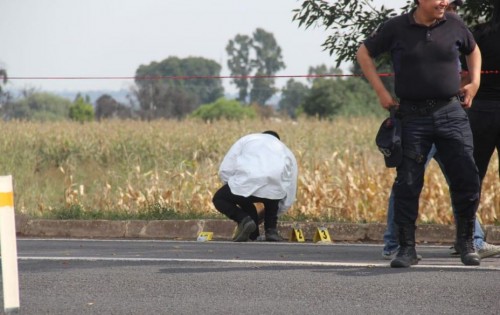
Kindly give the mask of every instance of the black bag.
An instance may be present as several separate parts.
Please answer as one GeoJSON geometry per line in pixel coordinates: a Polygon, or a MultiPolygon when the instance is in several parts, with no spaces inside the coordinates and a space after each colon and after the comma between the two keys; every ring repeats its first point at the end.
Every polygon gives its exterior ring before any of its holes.
{"type": "Polygon", "coordinates": [[[402,147],[402,131],[401,120],[397,117],[396,113],[397,111],[395,107],[391,107],[390,112],[390,116],[383,121],[379,129],[375,139],[377,147],[384,157],[386,167],[391,168],[399,166],[402,161],[403,154],[402,147]]]}

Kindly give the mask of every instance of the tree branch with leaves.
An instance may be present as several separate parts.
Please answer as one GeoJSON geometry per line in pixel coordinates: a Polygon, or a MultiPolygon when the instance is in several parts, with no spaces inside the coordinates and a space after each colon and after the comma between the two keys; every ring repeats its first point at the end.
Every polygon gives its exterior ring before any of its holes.
{"type": "MultiPolygon", "coordinates": [[[[361,41],[371,34],[383,22],[395,16],[409,11],[414,5],[414,1],[407,0],[405,4],[398,10],[387,7],[383,5],[379,7],[375,6],[372,0],[338,0],[334,1],[316,0],[303,0],[301,7],[293,10],[294,13],[293,20],[299,23],[299,27],[322,27],[329,33],[322,45],[324,49],[329,51],[330,55],[335,56],[336,66],[339,67],[342,62],[354,62],[357,49],[361,41]]],[[[460,15],[469,26],[473,26],[477,24],[488,20],[492,17],[494,4],[496,0],[467,0],[460,9],[460,15]]]]}

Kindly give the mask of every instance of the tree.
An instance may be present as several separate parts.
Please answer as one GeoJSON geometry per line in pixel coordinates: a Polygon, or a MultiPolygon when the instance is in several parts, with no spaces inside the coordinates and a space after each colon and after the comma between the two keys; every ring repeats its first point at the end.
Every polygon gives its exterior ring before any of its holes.
{"type": "Polygon", "coordinates": [[[11,98],[10,94],[8,92],[4,92],[2,86],[6,84],[8,80],[7,74],[6,70],[2,69],[0,69],[0,108],[1,108],[3,104],[9,102],[11,98]]]}
{"type": "Polygon", "coordinates": [[[256,114],[252,107],[243,107],[239,101],[235,100],[228,100],[224,98],[219,98],[216,102],[209,104],[202,105],[191,114],[192,117],[200,118],[206,121],[217,120],[221,119],[236,120],[240,120],[244,118],[254,118],[256,114]]]}
{"type": "Polygon", "coordinates": [[[250,102],[264,105],[268,99],[277,92],[274,86],[275,79],[270,77],[272,76],[285,67],[282,56],[281,49],[277,43],[272,33],[267,32],[261,28],[257,28],[253,35],[253,44],[252,46],[255,51],[255,58],[253,61],[254,66],[256,69],[256,78],[252,79],[252,89],[250,95],[250,102]]]}
{"type": "Polygon", "coordinates": [[[231,39],[226,47],[226,51],[229,56],[227,63],[228,67],[231,72],[231,74],[238,77],[231,80],[236,85],[239,90],[239,95],[237,99],[241,102],[246,102],[248,96],[249,82],[248,76],[251,75],[252,67],[250,56],[250,51],[252,43],[252,40],[249,36],[237,34],[233,41],[231,39]]]}
{"type": "Polygon", "coordinates": [[[293,79],[289,79],[286,84],[286,85],[282,90],[282,95],[278,105],[281,112],[286,114],[292,118],[296,118],[297,114],[296,112],[307,96],[309,92],[309,87],[306,85],[293,79]]]}
{"type": "Polygon", "coordinates": [[[2,84],[6,84],[8,79],[7,77],[7,73],[4,69],[0,69],[0,94],[3,93],[2,86],[2,84]]]}
{"type": "Polygon", "coordinates": [[[274,84],[275,80],[271,77],[285,67],[282,56],[281,49],[275,40],[274,35],[258,27],[251,36],[237,34],[234,39],[229,41],[226,50],[229,56],[227,62],[232,76],[238,76],[232,80],[239,89],[238,100],[245,103],[250,95],[249,102],[264,105],[268,99],[272,97],[276,91],[274,84]],[[248,76],[255,76],[250,81],[248,76]],[[250,92],[248,92],[250,85],[251,81],[251,87],[250,92]]]}
{"type": "MultiPolygon", "coordinates": [[[[390,18],[404,12],[408,12],[414,4],[413,0],[407,0],[405,5],[401,7],[398,11],[382,6],[378,8],[373,4],[373,0],[337,0],[333,1],[317,0],[303,0],[300,8],[294,10],[293,21],[297,21],[299,25],[307,28],[312,26],[321,25],[330,32],[323,44],[324,49],[329,51],[331,55],[335,55],[337,67],[343,62],[350,61],[354,62],[359,43],[376,29],[378,25],[390,18]]],[[[483,20],[491,18],[493,11],[494,2],[499,0],[488,0],[484,1],[474,0],[464,1],[460,14],[468,25],[472,26],[483,20]]],[[[377,61],[384,64],[385,60],[382,58],[377,61]]]]}
{"type": "Polygon", "coordinates": [[[63,120],[68,118],[71,101],[51,93],[41,92],[37,92],[33,90],[24,90],[20,99],[8,102],[2,107],[2,115],[4,119],[9,120],[14,119],[25,120],[48,121],[63,120]]]}
{"type": "MultiPolygon", "coordinates": [[[[338,77],[318,77],[313,80],[312,87],[302,103],[302,111],[309,116],[315,116],[321,118],[330,118],[337,115],[348,116],[359,116],[383,114],[383,110],[378,105],[376,96],[373,90],[369,87],[368,83],[355,77],[344,78],[338,77]]],[[[315,71],[321,73],[329,70],[324,66],[310,68],[310,74],[314,74],[315,71]]],[[[342,75],[342,71],[330,69],[329,72],[342,75]]]]}
{"type": "Polygon", "coordinates": [[[336,90],[339,88],[334,80],[327,80],[327,77],[321,77],[322,75],[331,74],[337,74],[341,75],[342,71],[339,69],[329,68],[323,64],[322,65],[310,67],[308,72],[309,76],[308,81],[312,83],[312,86],[304,100],[301,108],[304,113],[309,116],[316,116],[320,118],[331,117],[335,115],[339,112],[342,105],[335,96],[336,90]]]}
{"type": "MultiPolygon", "coordinates": [[[[376,67],[377,67],[377,71],[380,75],[381,73],[380,78],[382,82],[390,93],[394,94],[395,92],[395,82],[393,74],[392,76],[393,71],[392,66],[389,62],[384,62],[382,63],[378,63],[376,67]]],[[[354,74],[358,75],[362,75],[362,71],[359,65],[359,63],[355,62],[357,63],[354,63],[350,70],[354,74]]],[[[365,82],[368,82],[364,76],[362,76],[362,78],[365,82]]]]}
{"type": "Polygon", "coordinates": [[[343,105],[340,108],[339,115],[346,116],[366,116],[371,115],[386,116],[386,111],[379,106],[376,94],[367,81],[363,80],[360,80],[356,77],[350,77],[345,79],[340,79],[336,80],[342,83],[344,93],[340,93],[336,96],[343,101],[343,105]]]}
{"type": "Polygon", "coordinates": [[[135,93],[142,110],[153,113],[153,116],[169,118],[181,118],[202,104],[212,102],[223,95],[223,90],[222,83],[220,78],[213,78],[220,76],[221,66],[214,61],[199,57],[190,57],[183,59],[175,57],[170,57],[160,62],[153,62],[148,65],[142,65],[136,70],[135,81],[137,88],[135,93]]]}
{"type": "Polygon", "coordinates": [[[467,24],[467,25],[474,26],[483,22],[492,20],[495,16],[495,10],[498,15],[498,9],[500,6],[500,0],[469,0],[464,2],[463,6],[460,9],[461,13],[460,14],[461,16],[467,24]]]}
{"type": "Polygon", "coordinates": [[[329,67],[331,68],[329,68],[324,64],[316,66],[310,66],[308,71],[309,77],[306,79],[310,82],[312,82],[317,78],[323,76],[325,76],[331,74],[338,75],[342,74],[342,70],[338,68],[329,67]]]}
{"type": "Polygon", "coordinates": [[[111,96],[107,94],[103,94],[96,101],[95,117],[98,120],[114,118],[120,118],[124,119],[133,117],[132,109],[118,102],[111,96]]]}
{"type": "Polygon", "coordinates": [[[94,111],[93,107],[89,102],[89,98],[87,95],[85,99],[79,94],[78,94],[75,99],[73,103],[69,108],[69,118],[75,121],[82,122],[80,123],[91,121],[94,119],[94,111]]]}
{"type": "Polygon", "coordinates": [[[338,89],[332,80],[326,79],[319,79],[314,81],[310,91],[304,101],[302,108],[304,113],[309,116],[315,116],[321,118],[330,118],[336,115],[339,111],[342,104],[341,100],[338,97],[338,89]]]}

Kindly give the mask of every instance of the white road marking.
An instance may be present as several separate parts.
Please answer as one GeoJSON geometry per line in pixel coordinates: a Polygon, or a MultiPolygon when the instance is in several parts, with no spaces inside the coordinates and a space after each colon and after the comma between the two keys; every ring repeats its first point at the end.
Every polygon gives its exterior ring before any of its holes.
{"type": "MultiPolygon", "coordinates": [[[[286,266],[302,266],[325,267],[349,267],[378,268],[390,268],[389,263],[363,263],[341,262],[302,261],[289,261],[267,260],[252,260],[214,259],[189,259],[167,258],[140,258],[96,257],[53,257],[19,256],[18,260],[35,261],[91,261],[132,262],[179,262],[202,263],[222,263],[245,264],[279,265],[286,266]]],[[[475,266],[453,265],[427,265],[421,264],[412,266],[411,268],[426,269],[445,269],[449,270],[454,269],[479,270],[484,270],[488,271],[495,270],[500,270],[500,266],[475,266]]]]}
{"type": "MultiPolygon", "coordinates": [[[[326,243],[313,243],[312,241],[300,242],[290,242],[286,241],[280,242],[248,242],[236,243],[232,241],[218,240],[213,240],[208,242],[204,242],[204,244],[217,243],[226,243],[243,246],[249,244],[253,245],[260,244],[264,244],[270,246],[312,246],[310,245],[318,246],[363,247],[378,247],[382,248],[383,244],[371,244],[338,242],[326,243]]],[[[18,238],[18,242],[27,241],[50,241],[73,242],[116,242],[159,243],[201,243],[194,240],[170,240],[148,239],[97,239],[73,238],[69,239],[59,238],[18,238]]],[[[452,245],[433,245],[425,244],[425,248],[444,248],[448,249],[452,245]]]]}

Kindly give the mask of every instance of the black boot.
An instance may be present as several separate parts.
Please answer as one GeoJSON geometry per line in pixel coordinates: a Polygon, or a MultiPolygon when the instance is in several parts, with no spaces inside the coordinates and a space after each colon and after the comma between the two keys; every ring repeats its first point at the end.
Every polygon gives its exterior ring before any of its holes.
{"type": "Polygon", "coordinates": [[[459,217],[457,220],[457,225],[456,229],[457,233],[456,239],[456,243],[455,247],[460,254],[462,263],[465,265],[480,265],[481,260],[479,255],[475,252],[473,240],[475,218],[465,218],[459,217]]]}
{"type": "Polygon", "coordinates": [[[391,268],[407,268],[413,265],[418,264],[418,260],[417,255],[415,248],[415,225],[406,225],[398,227],[399,236],[399,250],[395,258],[391,262],[391,268]]]}
{"type": "Polygon", "coordinates": [[[247,216],[239,223],[237,228],[234,234],[233,239],[234,242],[245,242],[249,240],[249,236],[250,236],[252,232],[254,232],[257,227],[255,223],[250,217],[251,216],[247,216]]]}
{"type": "Polygon", "coordinates": [[[278,232],[277,228],[269,228],[265,230],[265,233],[266,241],[271,242],[278,242],[282,240],[282,239],[278,232]]]}

